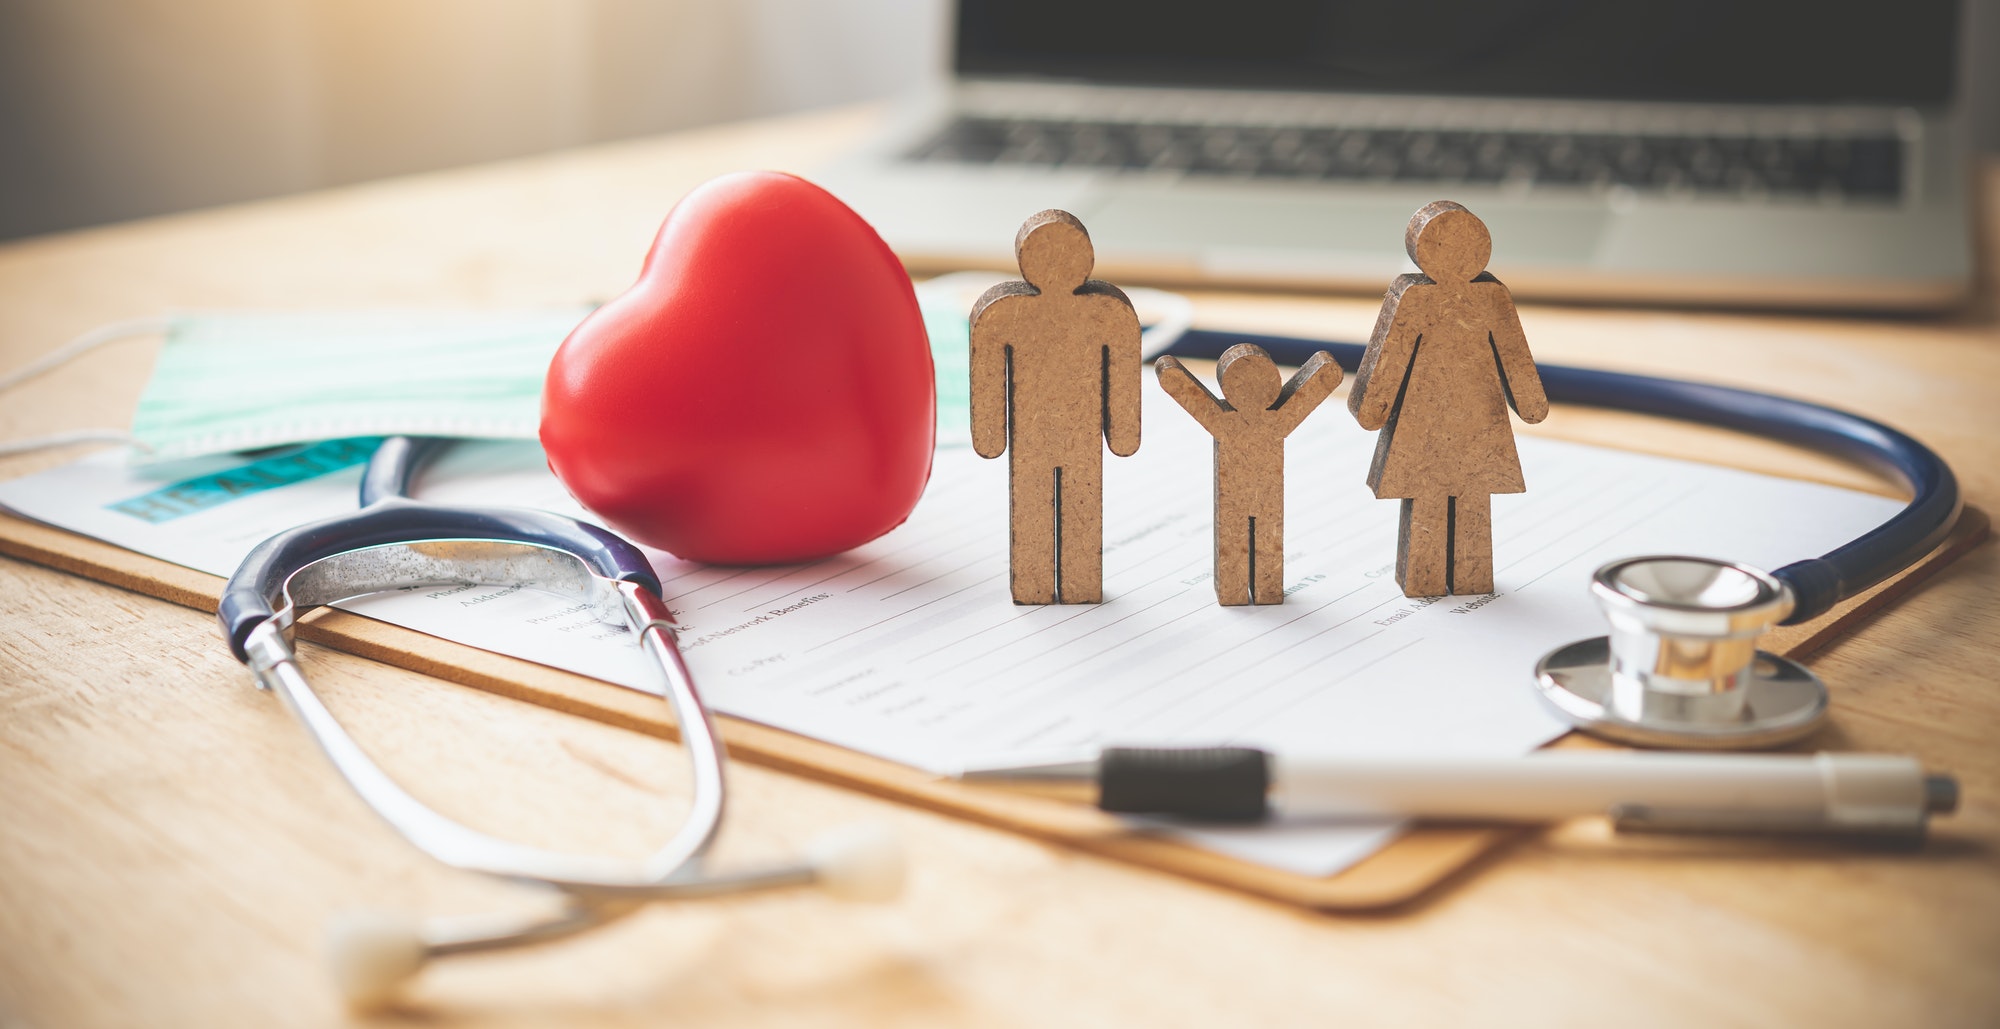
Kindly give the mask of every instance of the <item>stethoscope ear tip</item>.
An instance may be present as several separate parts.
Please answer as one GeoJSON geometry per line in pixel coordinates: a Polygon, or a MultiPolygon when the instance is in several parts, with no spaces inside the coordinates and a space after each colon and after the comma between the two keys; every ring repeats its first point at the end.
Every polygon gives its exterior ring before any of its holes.
{"type": "Polygon", "coordinates": [[[333,981],[350,1010],[361,1013],[380,1009],[396,996],[402,987],[421,970],[429,955],[419,921],[410,916],[383,911],[353,911],[335,915],[327,924],[323,943],[333,981]]]}
{"type": "Polygon", "coordinates": [[[906,862],[900,842],[887,826],[871,823],[860,823],[833,830],[812,841],[805,849],[806,858],[821,889],[840,899],[863,902],[884,903],[895,899],[901,894],[906,878],[906,862]]]}

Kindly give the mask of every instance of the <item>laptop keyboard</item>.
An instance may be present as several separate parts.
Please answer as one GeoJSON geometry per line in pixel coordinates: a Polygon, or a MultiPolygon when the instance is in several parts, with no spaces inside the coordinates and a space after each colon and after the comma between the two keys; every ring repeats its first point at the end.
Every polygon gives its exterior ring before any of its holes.
{"type": "Polygon", "coordinates": [[[961,117],[904,156],[909,160],[966,164],[1087,168],[1255,179],[1340,182],[1517,184],[1563,188],[1610,188],[1747,197],[1782,195],[1830,199],[1895,200],[1902,194],[1903,142],[1894,136],[1763,138],[1367,128],[1330,126],[1282,127],[961,117]]]}

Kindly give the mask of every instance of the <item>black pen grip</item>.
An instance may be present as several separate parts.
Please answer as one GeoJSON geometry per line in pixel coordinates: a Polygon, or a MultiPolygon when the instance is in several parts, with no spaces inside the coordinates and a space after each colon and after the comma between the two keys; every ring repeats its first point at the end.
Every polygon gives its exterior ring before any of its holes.
{"type": "Polygon", "coordinates": [[[1269,756],[1262,750],[1238,747],[1212,747],[1204,748],[1107,748],[1100,754],[1099,805],[1104,811],[1123,814],[1167,815],[1198,820],[1226,822],[1255,822],[1268,817],[1267,793],[1270,783],[1269,756]]]}

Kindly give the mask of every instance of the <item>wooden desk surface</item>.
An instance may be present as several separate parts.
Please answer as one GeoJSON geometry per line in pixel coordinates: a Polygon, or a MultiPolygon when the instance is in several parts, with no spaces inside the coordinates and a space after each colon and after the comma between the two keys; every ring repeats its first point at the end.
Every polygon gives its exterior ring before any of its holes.
{"type": "MultiPolygon", "coordinates": [[[[727,853],[772,856],[857,817],[890,822],[907,840],[914,877],[901,903],[865,909],[797,893],[658,909],[566,945],[440,964],[385,1021],[438,1025],[869,1025],[1482,1023],[1988,1026],[2000,1021],[2000,576],[2000,548],[1987,546],[1813,663],[1835,690],[1835,714],[1819,748],[1910,752],[1961,777],[1965,803],[1920,852],[1613,838],[1600,822],[1580,821],[1528,837],[1413,909],[1373,917],[1332,917],[1274,905],[741,765],[727,853]]],[[[0,1025],[324,1025],[344,1018],[322,975],[318,936],[329,913],[358,906],[446,913],[538,899],[437,869],[409,850],[350,797],[273,699],[256,692],[216,639],[209,615],[0,558],[0,1025]]],[[[627,286],[662,214],[686,188],[741,167],[807,168],[866,128],[868,112],[838,112],[697,133],[0,245],[0,368],[12,368],[97,323],[180,308],[537,304],[601,297],[627,286]]],[[[1971,503],[2000,511],[2000,332],[1986,315],[1940,323],[1536,307],[1522,313],[1538,358],[1765,385],[1873,414],[1924,438],[1954,462],[1971,503]]],[[[636,852],[676,813],[677,756],[653,741],[350,657],[307,649],[331,702],[409,783],[476,824],[531,840],[636,852]]],[[[0,439],[125,422],[145,377],[153,344],[120,343],[0,399],[0,439]]],[[[1726,437],[1558,410],[1546,430],[1853,480],[1854,474],[1726,437]]],[[[1363,339],[1375,300],[1200,295],[1203,323],[1363,339]]],[[[3,477],[76,457],[73,451],[0,460],[3,477]]]]}

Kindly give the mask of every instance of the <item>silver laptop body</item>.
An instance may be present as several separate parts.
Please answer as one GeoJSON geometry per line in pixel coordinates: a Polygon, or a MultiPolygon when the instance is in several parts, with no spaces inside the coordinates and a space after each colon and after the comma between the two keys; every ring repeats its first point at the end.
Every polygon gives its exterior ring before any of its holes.
{"type": "MultiPolygon", "coordinates": [[[[1839,67],[1800,72],[1831,98],[1800,102],[1492,96],[1475,80],[1452,82],[1456,95],[1269,88],[1196,88],[1061,78],[1041,62],[1022,74],[995,74],[992,57],[967,62],[966,18],[992,17],[987,0],[961,0],[958,76],[943,91],[910,104],[882,136],[818,176],[871,222],[915,271],[1011,267],[1013,234],[1027,214],[1053,206],[1078,214],[1092,231],[1100,276],[1123,281],[1375,292],[1409,267],[1401,246],[1406,219],[1428,200],[1458,199],[1487,221],[1495,240],[1494,272],[1527,298],[1895,310],[1946,309],[1969,295],[1973,263],[1967,168],[1948,94],[1937,95],[1955,46],[1956,4],[1933,0],[1928,30],[1897,42],[1910,84],[1883,76],[1850,88],[1839,67]],[[1851,90],[1889,94],[1887,101],[1836,96],[1851,90]],[[1921,64],[1934,48],[1946,70],[1921,64]]],[[[1786,75],[1782,62],[1819,59],[1778,47],[1766,74],[1786,75]]],[[[1834,26],[1853,43],[1871,35],[1866,26],[1834,26]]],[[[1340,4],[1290,2],[1281,13],[1340,4]]],[[[1072,68],[1090,56],[1060,55],[1072,68]]]]}

